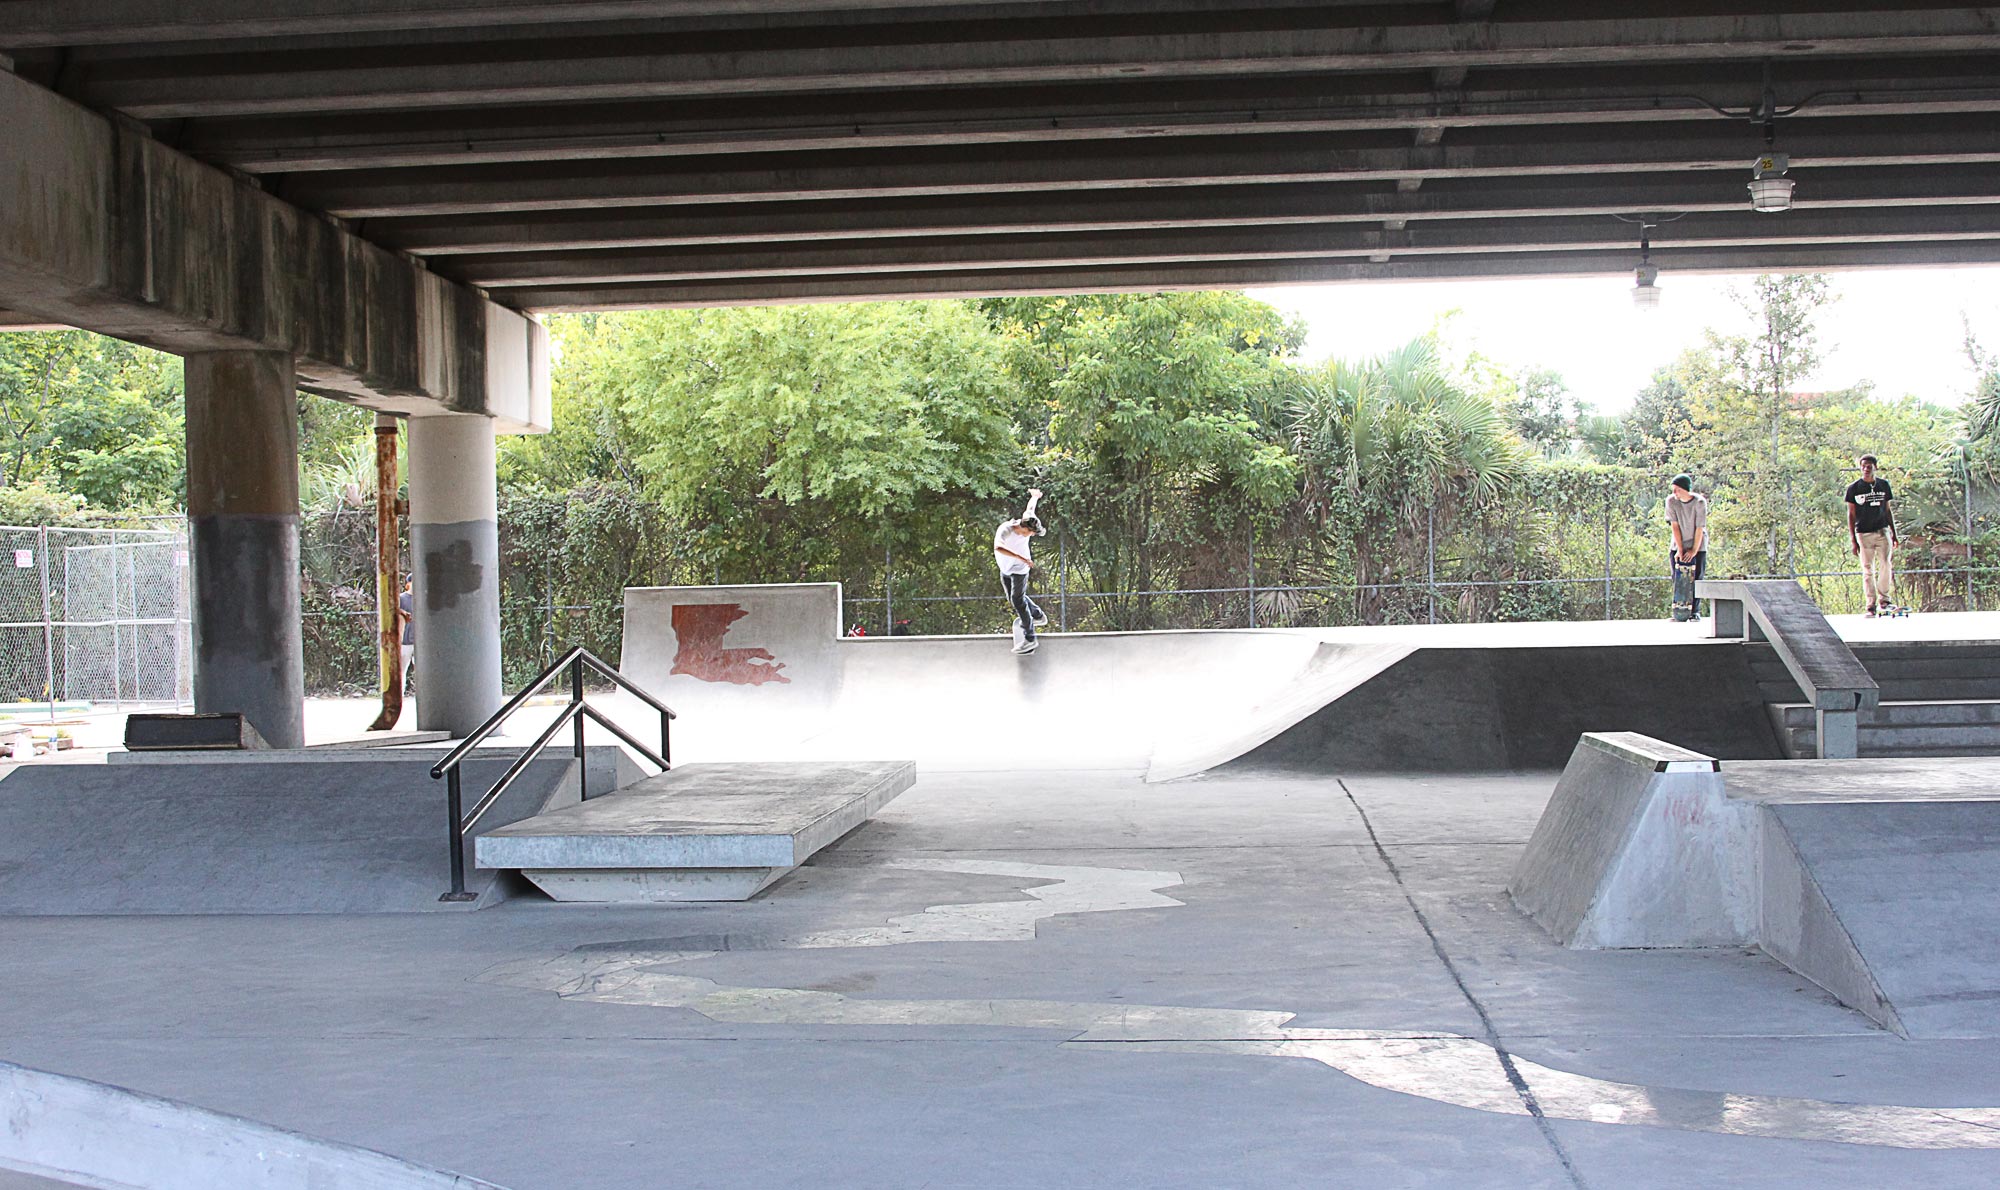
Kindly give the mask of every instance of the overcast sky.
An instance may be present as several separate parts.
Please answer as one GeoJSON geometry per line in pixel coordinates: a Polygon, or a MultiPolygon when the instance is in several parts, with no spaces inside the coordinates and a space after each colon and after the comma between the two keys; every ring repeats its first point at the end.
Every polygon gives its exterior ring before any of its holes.
{"type": "MultiPolygon", "coordinates": [[[[1677,276],[1662,270],[1660,308],[1640,313],[1630,301],[1631,278],[1470,281],[1299,286],[1251,290],[1252,296],[1305,318],[1311,329],[1305,352],[1308,360],[1373,355],[1422,334],[1441,316],[1458,309],[1452,336],[1510,367],[1545,365],[1562,374],[1572,392],[1608,413],[1624,409],[1657,368],[1670,362],[1711,326],[1726,333],[1748,331],[1748,321],[1729,294],[1747,289],[1750,276],[1677,276]]],[[[2000,348],[2000,266],[1974,268],[1850,271],[1829,274],[1836,300],[1821,320],[1821,344],[1828,357],[1818,374],[1800,382],[1800,391],[1826,391],[1873,379],[1879,396],[1910,394],[1955,405],[1973,388],[1973,376],[1962,349],[1965,317],[1988,350],[2000,348]]]]}

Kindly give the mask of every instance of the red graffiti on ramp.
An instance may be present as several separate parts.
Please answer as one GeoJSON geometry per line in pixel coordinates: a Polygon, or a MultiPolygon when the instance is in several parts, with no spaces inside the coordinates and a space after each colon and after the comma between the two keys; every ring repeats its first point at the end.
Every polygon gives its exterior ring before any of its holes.
{"type": "Polygon", "coordinates": [[[790,679],[780,672],[785,666],[764,648],[726,648],[721,645],[730,625],[750,614],[737,604],[674,605],[670,619],[679,644],[670,674],[691,676],[700,680],[745,685],[761,685],[768,682],[790,683],[790,679]]]}

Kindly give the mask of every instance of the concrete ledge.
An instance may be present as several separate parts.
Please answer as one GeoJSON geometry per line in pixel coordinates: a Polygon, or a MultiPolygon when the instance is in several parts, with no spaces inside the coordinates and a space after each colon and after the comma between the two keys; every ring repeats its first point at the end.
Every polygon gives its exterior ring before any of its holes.
{"type": "Polygon", "coordinates": [[[748,899],[863,822],[915,782],[915,765],[902,761],[690,765],[643,781],[617,793],[553,811],[490,831],[475,842],[476,863],[483,869],[519,869],[556,900],[659,902],[748,899]]]}
{"type": "Polygon", "coordinates": [[[242,1118],[94,1082],[0,1062],[0,1171],[14,1171],[64,1184],[155,1190],[216,1190],[223,1187],[345,1187],[354,1190],[500,1190],[490,1182],[421,1166],[378,1152],[311,1137],[242,1118]]]}
{"type": "Polygon", "coordinates": [[[1650,766],[1653,771],[1715,772],[1720,768],[1718,759],[1633,732],[1587,733],[1580,738],[1580,745],[1596,749],[1619,759],[1650,766]]]}

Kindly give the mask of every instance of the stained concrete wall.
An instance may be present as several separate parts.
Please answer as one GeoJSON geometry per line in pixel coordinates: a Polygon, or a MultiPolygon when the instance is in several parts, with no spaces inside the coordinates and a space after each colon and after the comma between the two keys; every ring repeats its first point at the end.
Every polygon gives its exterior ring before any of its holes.
{"type": "Polygon", "coordinates": [[[1235,763],[1246,765],[1354,771],[1452,771],[1557,768],[1566,764],[1579,736],[1588,732],[1638,731],[1721,759],[1777,759],[1783,755],[1743,648],[1720,644],[1496,649],[1421,649],[1235,763]]]}
{"type": "Polygon", "coordinates": [[[494,415],[508,431],[548,428],[548,340],[541,325],[234,178],[11,74],[0,74],[0,307],[179,353],[249,350],[281,351],[297,357],[300,386],[394,413],[419,414],[446,410],[494,415]]]}

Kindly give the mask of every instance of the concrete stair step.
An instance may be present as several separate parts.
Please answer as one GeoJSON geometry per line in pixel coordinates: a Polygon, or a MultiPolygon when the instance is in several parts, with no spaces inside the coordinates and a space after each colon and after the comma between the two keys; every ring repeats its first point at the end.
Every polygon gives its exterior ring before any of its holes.
{"type": "MultiPolygon", "coordinates": [[[[1886,701],[1878,706],[1861,710],[1859,720],[1861,727],[1978,726],[2000,727],[2000,700],[1955,700],[1951,701],[1886,701]]],[[[1813,708],[1803,703],[1778,704],[1781,726],[1788,728],[1814,726],[1813,708]]]]}

